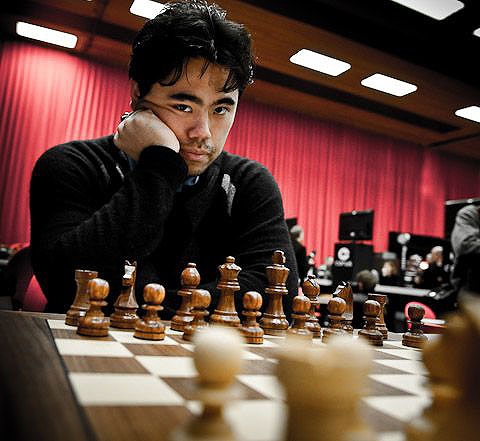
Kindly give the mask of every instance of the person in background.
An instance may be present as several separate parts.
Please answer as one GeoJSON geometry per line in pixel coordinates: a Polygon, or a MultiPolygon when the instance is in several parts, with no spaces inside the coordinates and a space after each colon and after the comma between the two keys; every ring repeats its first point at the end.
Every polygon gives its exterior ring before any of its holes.
{"type": "Polygon", "coordinates": [[[434,246],[431,250],[426,259],[426,262],[421,262],[420,267],[423,271],[419,273],[419,287],[422,288],[435,290],[446,283],[448,283],[449,275],[445,269],[443,263],[443,246],[434,246]],[[425,263],[425,268],[422,267],[425,263]]]}
{"type": "Polygon", "coordinates": [[[394,260],[386,260],[383,265],[381,269],[381,273],[379,279],[379,283],[382,285],[397,286],[401,286],[401,280],[398,262],[394,260]]]}
{"type": "Polygon", "coordinates": [[[294,252],[296,259],[298,272],[298,276],[301,284],[307,276],[308,268],[308,262],[307,257],[306,248],[303,243],[304,237],[304,231],[302,227],[298,225],[294,225],[290,230],[290,235],[294,252]]]}
{"type": "Polygon", "coordinates": [[[368,297],[368,293],[373,293],[378,282],[378,277],[370,270],[366,269],[359,272],[355,275],[355,279],[352,284],[353,298],[353,314],[354,316],[352,326],[356,329],[363,327],[363,306],[368,297]]]}
{"type": "Polygon", "coordinates": [[[460,296],[468,292],[480,295],[480,207],[473,205],[467,205],[458,211],[451,237],[451,242],[455,258],[452,276],[452,283],[460,296]]]}

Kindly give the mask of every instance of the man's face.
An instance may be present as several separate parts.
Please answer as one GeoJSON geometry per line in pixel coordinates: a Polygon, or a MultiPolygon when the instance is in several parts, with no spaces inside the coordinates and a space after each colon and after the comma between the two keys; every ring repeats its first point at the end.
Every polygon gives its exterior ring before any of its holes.
{"type": "Polygon", "coordinates": [[[170,86],[165,86],[155,83],[147,95],[140,100],[137,105],[148,108],[174,132],[180,144],[180,154],[187,164],[190,176],[198,175],[204,172],[207,168],[221,153],[235,118],[238,100],[238,90],[226,93],[222,90],[228,75],[229,71],[217,65],[209,64],[207,69],[202,75],[203,59],[191,59],[187,64],[181,77],[176,83],[170,86]]]}

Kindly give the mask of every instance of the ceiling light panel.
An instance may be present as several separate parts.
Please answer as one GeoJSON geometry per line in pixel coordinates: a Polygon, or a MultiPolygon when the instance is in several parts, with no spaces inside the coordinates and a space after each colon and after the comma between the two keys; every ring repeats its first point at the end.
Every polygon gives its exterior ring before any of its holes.
{"type": "Polygon", "coordinates": [[[361,83],[364,86],[387,93],[392,95],[399,96],[404,96],[417,90],[417,86],[379,73],[376,73],[362,80],[361,83]]]}
{"type": "Polygon", "coordinates": [[[290,61],[295,64],[299,65],[333,76],[338,76],[351,68],[350,64],[345,62],[319,53],[306,49],[301,49],[300,51],[290,57],[290,61]]]}
{"type": "Polygon", "coordinates": [[[442,20],[456,12],[464,7],[464,3],[457,0],[390,0],[392,1],[414,10],[437,20],[442,20]]]}
{"type": "Polygon", "coordinates": [[[476,29],[473,33],[475,36],[480,37],[480,28],[476,29]]]}
{"type": "Polygon", "coordinates": [[[134,0],[130,8],[130,12],[135,15],[137,15],[149,19],[153,19],[157,15],[162,12],[166,5],[150,0],[134,0]]]}
{"type": "Polygon", "coordinates": [[[20,21],[16,23],[16,31],[18,35],[29,38],[65,47],[70,48],[75,48],[78,39],[75,35],[40,26],[20,21]]]}
{"type": "Polygon", "coordinates": [[[454,115],[480,123],[480,107],[478,106],[471,106],[464,108],[456,110],[454,115]]]}

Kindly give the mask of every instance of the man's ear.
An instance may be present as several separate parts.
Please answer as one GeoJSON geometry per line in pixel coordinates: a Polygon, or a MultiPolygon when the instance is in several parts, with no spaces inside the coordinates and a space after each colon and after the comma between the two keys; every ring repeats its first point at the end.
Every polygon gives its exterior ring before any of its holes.
{"type": "Polygon", "coordinates": [[[130,85],[130,98],[131,96],[130,106],[132,110],[136,110],[138,104],[140,99],[140,93],[137,81],[131,80],[130,85]]]}

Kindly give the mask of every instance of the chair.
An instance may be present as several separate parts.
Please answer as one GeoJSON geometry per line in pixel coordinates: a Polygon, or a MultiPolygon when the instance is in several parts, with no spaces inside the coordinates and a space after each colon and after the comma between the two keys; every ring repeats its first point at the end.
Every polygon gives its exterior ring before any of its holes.
{"type": "Polygon", "coordinates": [[[12,297],[12,302],[14,309],[28,311],[43,312],[47,303],[47,300],[41,289],[35,276],[31,264],[31,254],[30,247],[27,245],[15,253],[9,261],[5,269],[5,278],[9,283],[13,292],[9,293],[12,297]]]}

